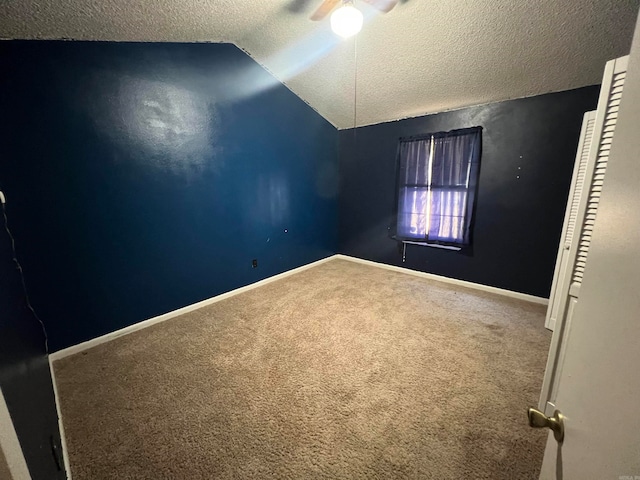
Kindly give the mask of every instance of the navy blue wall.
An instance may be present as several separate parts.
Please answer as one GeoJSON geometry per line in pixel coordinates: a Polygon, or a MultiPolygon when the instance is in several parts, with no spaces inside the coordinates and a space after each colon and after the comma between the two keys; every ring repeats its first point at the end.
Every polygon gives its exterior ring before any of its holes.
{"type": "Polygon", "coordinates": [[[6,192],[9,210],[34,306],[49,328],[50,348],[54,351],[333,254],[337,246],[337,130],[235,46],[224,44],[161,44],[58,42],[0,42],[3,73],[0,83],[0,188],[6,192]],[[252,259],[258,259],[258,268],[252,269],[252,259]]]}
{"type": "Polygon", "coordinates": [[[340,131],[340,157],[339,252],[375,261],[544,297],[549,295],[583,114],[596,108],[599,86],[592,86],[575,90],[497,103],[359,128],[340,131]],[[406,263],[402,263],[396,242],[388,238],[388,226],[392,224],[395,200],[395,177],[397,144],[400,137],[463,128],[473,126],[483,126],[483,146],[472,251],[464,253],[408,244],[406,263]]]}

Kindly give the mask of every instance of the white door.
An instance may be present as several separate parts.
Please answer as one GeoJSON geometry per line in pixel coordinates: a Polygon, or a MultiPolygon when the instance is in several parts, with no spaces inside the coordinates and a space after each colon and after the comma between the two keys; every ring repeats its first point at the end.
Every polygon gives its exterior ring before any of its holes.
{"type": "Polygon", "coordinates": [[[571,322],[571,314],[573,310],[567,307],[576,302],[570,302],[570,290],[572,274],[577,254],[575,246],[579,241],[580,235],[575,234],[579,211],[584,192],[589,190],[589,181],[586,177],[590,147],[593,141],[596,117],[596,111],[590,111],[584,115],[568,200],[549,302],[545,323],[545,327],[553,331],[538,407],[543,412],[551,416],[555,409],[555,397],[558,378],[558,374],[562,367],[564,338],[571,322]]]}
{"type": "MultiPolygon", "coordinates": [[[[545,327],[553,331],[562,329],[564,312],[566,311],[567,299],[571,278],[571,274],[577,253],[577,243],[576,226],[584,192],[588,189],[589,181],[586,177],[589,164],[589,158],[590,148],[593,141],[596,122],[596,110],[584,114],[583,120],[568,199],[560,242],[549,301],[549,307],[546,314],[545,327]]],[[[607,76],[605,72],[605,80],[607,76]]]]}
{"type": "Polygon", "coordinates": [[[625,81],[628,62],[628,55],[608,62],[605,67],[597,111],[585,113],[575,162],[573,176],[561,238],[545,325],[548,328],[553,330],[553,334],[538,408],[551,416],[555,409],[557,383],[564,356],[564,339],[569,329],[574,311],[579,299],[585,264],[588,257],[592,235],[609,158],[612,141],[617,123],[621,98],[625,81]]]}
{"type": "Polygon", "coordinates": [[[565,415],[565,440],[560,448],[553,436],[549,436],[540,479],[591,479],[640,480],[640,92],[640,31],[637,27],[630,57],[625,86],[605,180],[580,289],[580,301],[576,304],[572,322],[565,338],[564,363],[557,382],[556,406],[565,415]]]}

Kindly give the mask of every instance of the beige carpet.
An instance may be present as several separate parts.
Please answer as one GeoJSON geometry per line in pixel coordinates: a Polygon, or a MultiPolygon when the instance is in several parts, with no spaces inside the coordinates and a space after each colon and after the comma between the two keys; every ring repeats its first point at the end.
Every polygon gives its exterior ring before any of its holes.
{"type": "Polygon", "coordinates": [[[526,408],[537,403],[551,334],[543,328],[545,307],[341,260],[332,261],[56,362],[55,367],[73,479],[394,479],[537,479],[547,433],[526,427],[526,408]]]}
{"type": "Polygon", "coordinates": [[[6,458],[2,449],[0,445],[0,479],[12,480],[14,478],[13,477],[10,471],[6,458]]]}

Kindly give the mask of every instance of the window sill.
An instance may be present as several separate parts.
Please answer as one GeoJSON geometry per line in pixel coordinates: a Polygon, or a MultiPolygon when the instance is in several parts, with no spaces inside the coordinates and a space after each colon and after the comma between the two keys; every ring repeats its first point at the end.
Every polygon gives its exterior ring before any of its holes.
{"type": "Polygon", "coordinates": [[[409,244],[429,247],[443,249],[456,251],[460,251],[461,247],[452,246],[435,244],[423,242],[402,240],[402,244],[409,244]]]}

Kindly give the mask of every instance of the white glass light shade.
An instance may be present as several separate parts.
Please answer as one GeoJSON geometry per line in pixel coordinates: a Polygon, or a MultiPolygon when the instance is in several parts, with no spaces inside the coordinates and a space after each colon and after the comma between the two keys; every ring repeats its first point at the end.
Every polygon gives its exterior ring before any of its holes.
{"type": "Polygon", "coordinates": [[[363,23],[363,14],[353,6],[347,4],[334,11],[331,17],[331,26],[333,31],[338,35],[344,38],[350,37],[356,34],[361,30],[363,23]]]}

